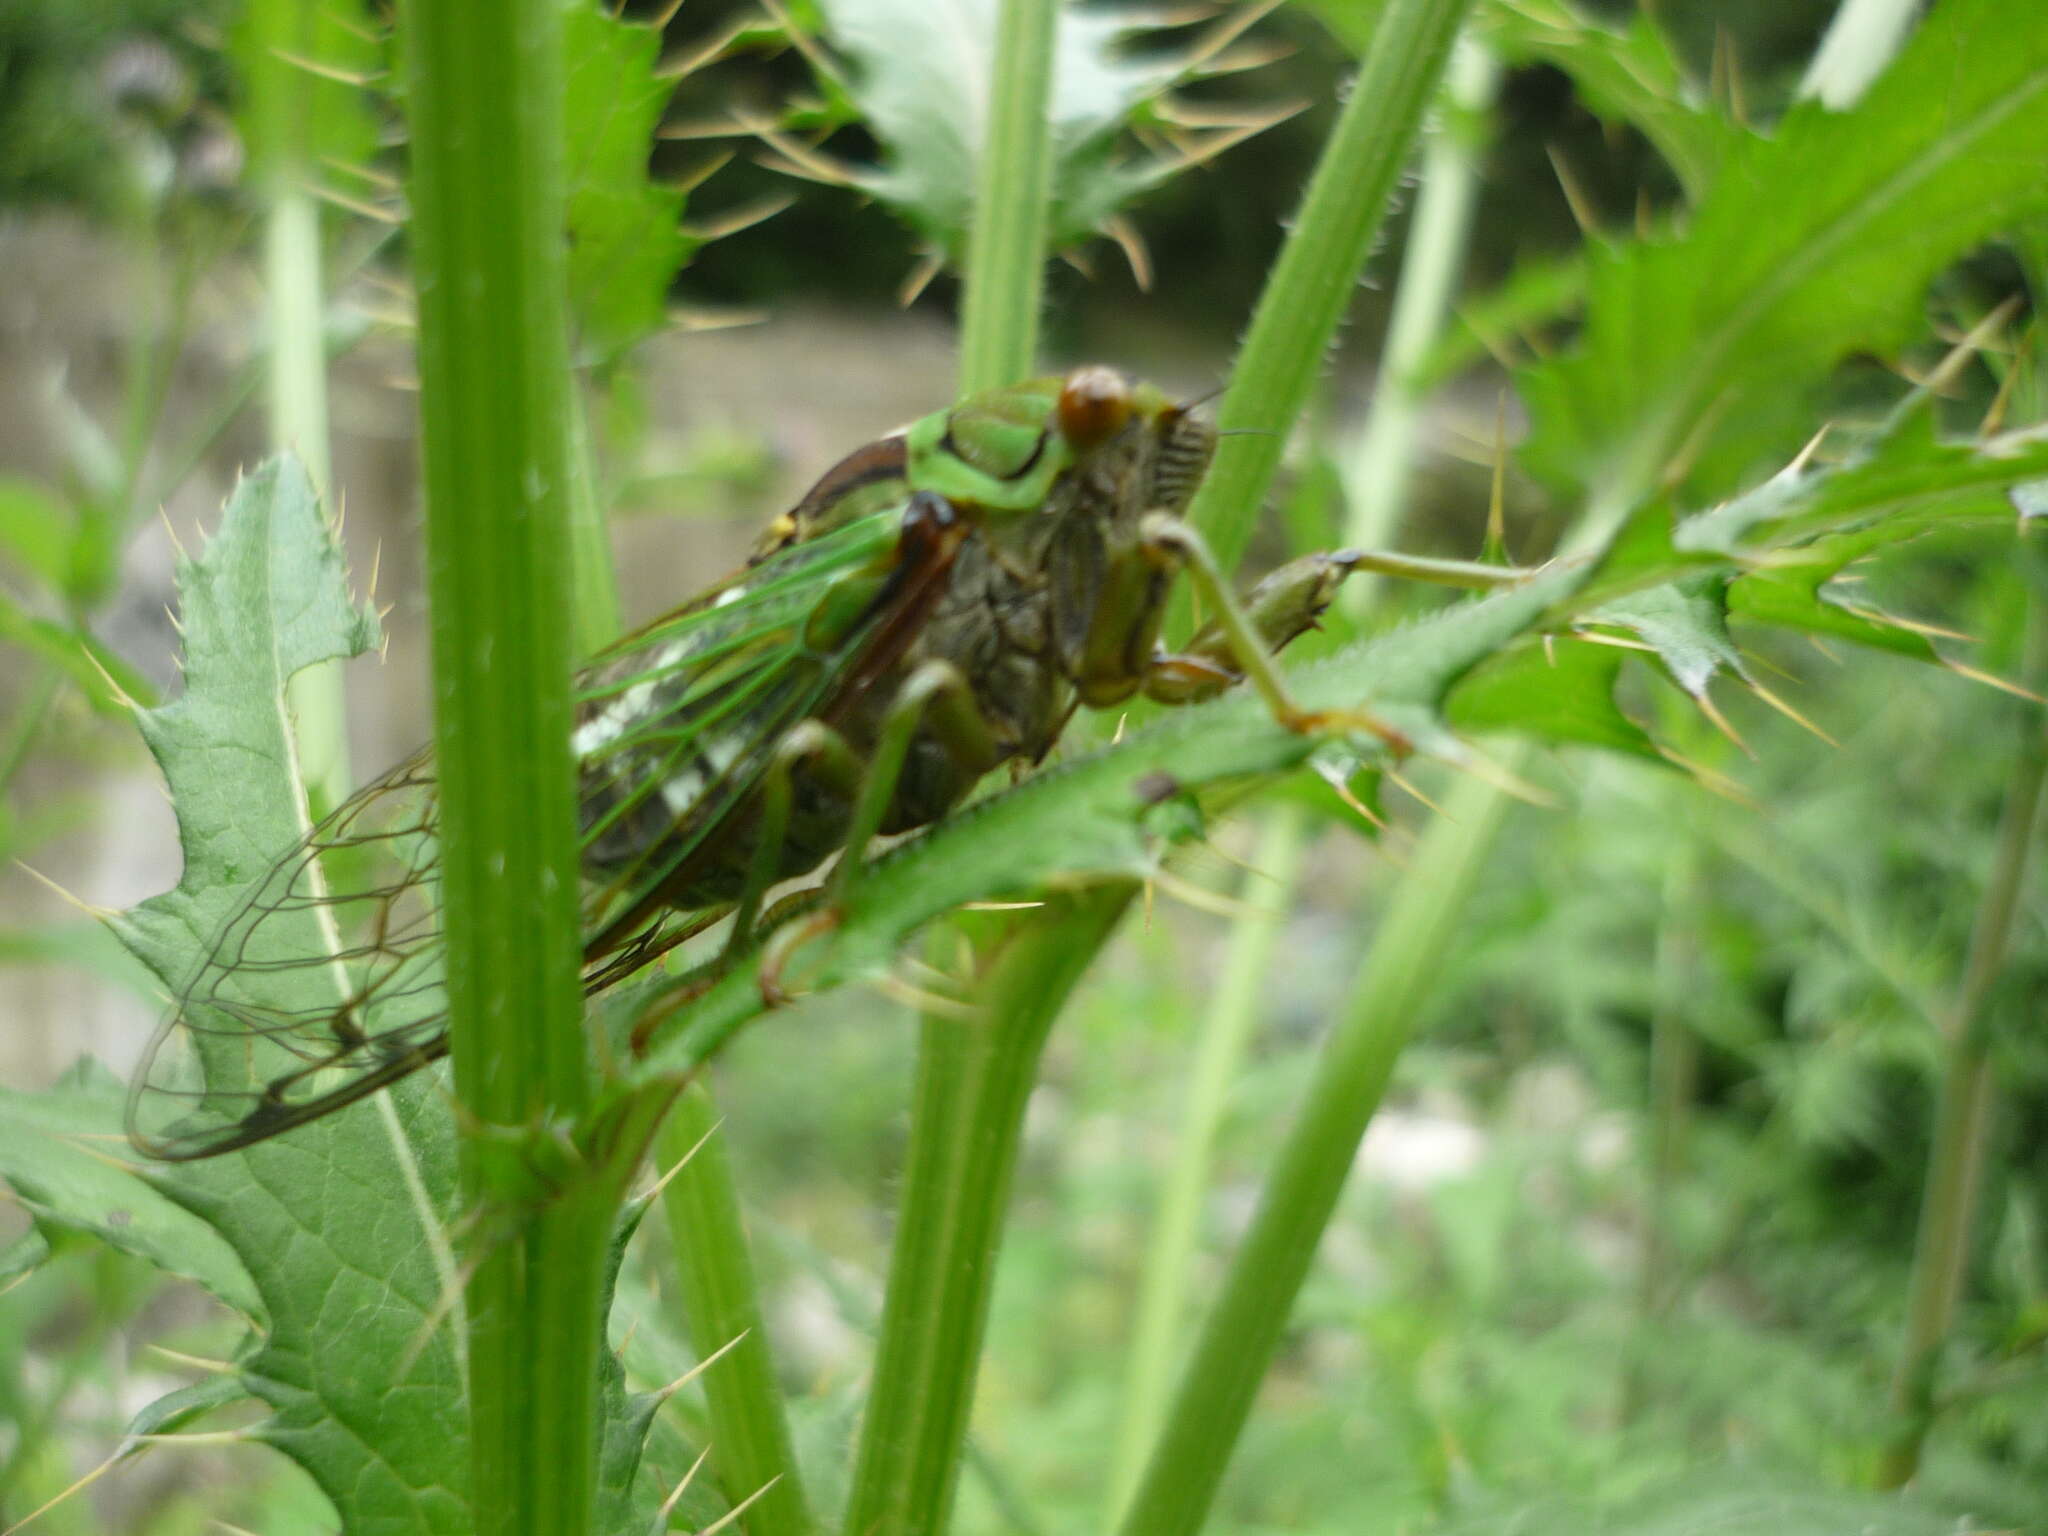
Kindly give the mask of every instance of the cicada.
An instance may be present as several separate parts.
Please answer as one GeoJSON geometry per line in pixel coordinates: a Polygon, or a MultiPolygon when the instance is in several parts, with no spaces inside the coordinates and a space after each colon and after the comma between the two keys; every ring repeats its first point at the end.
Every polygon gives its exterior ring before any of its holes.
{"type": "MultiPolygon", "coordinates": [[[[770,527],[740,571],[598,655],[577,677],[573,750],[579,776],[585,994],[611,986],[731,913],[730,954],[753,940],[765,891],[842,853],[841,869],[856,869],[870,836],[911,830],[945,817],[991,769],[1041,760],[1077,707],[1109,708],[1141,694],[1172,704],[1206,697],[1248,676],[1283,714],[1290,709],[1268,656],[1316,621],[1355,556],[1321,554],[1283,568],[1238,601],[1182,518],[1215,450],[1215,428],[1160,390],[1097,365],[973,396],[849,454],[770,527]],[[1158,635],[1173,580],[1186,571],[1216,616],[1181,652],[1162,651],[1158,635]]],[[[242,1148],[350,1104],[446,1054],[434,765],[425,751],[361,789],[277,858],[212,940],[154,1036],[129,1095],[128,1134],[145,1154],[180,1161],[242,1148]]]]}

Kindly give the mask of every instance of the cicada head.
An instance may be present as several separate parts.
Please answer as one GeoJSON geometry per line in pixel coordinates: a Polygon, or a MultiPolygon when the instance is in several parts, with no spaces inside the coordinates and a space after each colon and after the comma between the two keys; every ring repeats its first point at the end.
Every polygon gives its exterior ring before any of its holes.
{"type": "Polygon", "coordinates": [[[912,425],[905,433],[905,476],[912,487],[933,492],[992,519],[1052,511],[1064,501],[1055,491],[1062,481],[1089,483],[1094,492],[1138,510],[1184,511],[1206,470],[1216,444],[1214,428],[1159,390],[1098,364],[981,393],[912,425]]]}

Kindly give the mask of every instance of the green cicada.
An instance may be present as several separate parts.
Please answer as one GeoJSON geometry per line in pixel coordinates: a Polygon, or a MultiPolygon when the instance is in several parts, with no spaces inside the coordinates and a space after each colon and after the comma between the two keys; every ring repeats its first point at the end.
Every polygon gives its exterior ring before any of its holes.
{"type": "MultiPolygon", "coordinates": [[[[732,913],[734,947],[751,942],[764,891],[846,849],[841,870],[857,871],[867,839],[939,820],[992,768],[1040,760],[1077,706],[1108,707],[1140,694],[1171,703],[1206,697],[1248,676],[1284,715],[1288,711],[1269,653],[1312,625],[1352,562],[1345,554],[1313,556],[1274,573],[1240,604],[1181,518],[1213,455],[1215,430],[1179,402],[1106,368],[1089,367],[974,396],[848,455],[765,534],[748,565],[692,601],[607,649],[579,675],[573,749],[579,766],[586,993],[595,994],[732,913]],[[1186,570],[1218,617],[1181,653],[1164,654],[1157,639],[1172,579],[1186,570]]],[[[130,1092],[129,1136],[148,1155],[187,1160],[243,1147],[309,1121],[393,1082],[446,1052],[435,790],[431,759],[424,752],[357,792],[276,861],[218,933],[154,1037],[130,1092]],[[308,930],[324,936],[317,953],[303,953],[308,930]]]]}

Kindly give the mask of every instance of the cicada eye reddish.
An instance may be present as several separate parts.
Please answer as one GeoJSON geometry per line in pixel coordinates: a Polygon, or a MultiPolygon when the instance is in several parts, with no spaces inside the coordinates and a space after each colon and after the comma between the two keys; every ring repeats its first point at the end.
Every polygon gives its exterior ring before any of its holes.
{"type": "Polygon", "coordinates": [[[1131,388],[1127,380],[1115,370],[1096,364],[1074,370],[1065,380],[1056,406],[1062,436],[1076,449],[1085,450],[1103,442],[1122,429],[1131,418],[1134,408],[1131,388]]]}

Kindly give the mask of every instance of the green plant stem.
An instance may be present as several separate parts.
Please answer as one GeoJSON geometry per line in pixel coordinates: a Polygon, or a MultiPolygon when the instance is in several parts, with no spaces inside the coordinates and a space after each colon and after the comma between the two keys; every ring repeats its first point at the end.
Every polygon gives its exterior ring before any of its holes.
{"type": "MultiPolygon", "coordinates": [[[[266,301],[270,331],[269,410],[272,444],[299,454],[331,518],[334,506],[329,441],[318,207],[307,192],[280,180],[273,185],[265,243],[266,301]]],[[[302,781],[314,819],[341,803],[350,791],[342,666],[330,660],[294,674],[287,686],[302,781]]]]}
{"type": "MultiPolygon", "coordinates": [[[[337,516],[328,411],[328,344],[319,206],[311,191],[329,155],[350,154],[370,135],[367,114],[348,86],[307,73],[307,60],[344,66],[366,49],[350,32],[349,0],[252,0],[244,7],[237,51],[245,87],[241,121],[253,185],[264,210],[264,378],[272,450],[298,455],[331,519],[337,516]]],[[[300,772],[311,814],[321,816],[348,796],[348,724],[339,662],[325,662],[294,675],[287,687],[300,772]]]]}
{"type": "Polygon", "coordinates": [[[1057,0],[1000,0],[986,142],[981,147],[974,213],[969,225],[961,311],[960,389],[963,394],[1003,386],[1031,373],[1035,358],[1051,185],[1052,149],[1048,109],[1059,8],[1057,0]]]}
{"type": "MultiPolygon", "coordinates": [[[[903,1536],[944,1531],[955,1494],[1022,1115],[1046,1036],[1057,1009],[1129,902],[1127,889],[1060,903],[1011,929],[977,988],[987,1016],[971,1025],[937,1017],[922,1020],[908,1161],[872,1388],[858,1449],[844,1527],[859,1536],[903,1536]]],[[[980,161],[962,293],[961,392],[1005,385],[1029,373],[1034,362],[1051,182],[1051,127],[1047,114],[1059,6],[1055,0],[1000,0],[988,133],[980,161]]]]}
{"type": "MultiPolygon", "coordinates": [[[[1666,871],[1655,962],[1655,1004],[1651,1020],[1648,1109],[1649,1153],[1634,1337],[1624,1357],[1618,1417],[1625,1426],[1637,1418],[1647,1394],[1646,1365],[1651,1330],[1667,1308],[1672,1292],[1671,1198],[1684,1165],[1699,1047],[1687,1019],[1687,1005],[1696,964],[1699,921],[1697,838],[1687,837],[1676,850],[1666,871]]],[[[1684,826],[1686,808],[1679,797],[1694,792],[1690,786],[1668,791],[1673,826],[1684,826]]]]}
{"type": "MultiPolygon", "coordinates": [[[[1457,782],[1440,817],[1432,823],[1384,916],[1353,990],[1351,1005],[1326,1044],[1308,1092],[1266,1182],[1260,1207],[1204,1327],[1121,1531],[1127,1536],[1189,1536],[1203,1527],[1229,1459],[1355,1156],[1360,1140],[1436,977],[1456,923],[1504,813],[1506,799],[1488,783],[1466,777],[1457,782]]],[[[1506,760],[1511,771],[1524,756],[1517,751],[1506,760]]]]}
{"type": "MultiPolygon", "coordinates": [[[[1234,925],[1221,988],[1203,1029],[1173,1168],[1161,1196],[1135,1320],[1125,1408],[1111,1472],[1108,1527],[1124,1513],[1142,1472],[1146,1453],[1162,1423],[1193,1253],[1199,1198],[1210,1177],[1215,1131],[1225,1092],[1240,1066],[1280,918],[1292,901],[1307,829],[1299,809],[1285,806],[1270,813],[1254,863],[1265,878],[1245,882],[1246,914],[1234,925]]],[[[1431,136],[1424,156],[1422,189],[1409,232],[1377,389],[1350,473],[1348,543],[1367,547],[1391,542],[1399,526],[1414,459],[1421,401],[1410,377],[1440,330],[1463,260],[1477,171],[1476,136],[1470,121],[1490,104],[1498,71],[1490,55],[1467,38],[1453,49],[1444,89],[1459,119],[1431,136]]],[[[1359,570],[1457,586],[1497,586],[1524,574],[1472,563],[1366,553],[1359,570]]],[[[1353,616],[1363,617],[1374,597],[1374,585],[1360,574],[1343,589],[1353,616]]]]}
{"type": "MultiPolygon", "coordinates": [[[[1934,1415],[1938,1355],[1953,1323],[1966,1273],[1995,1093],[1985,1006],[2003,965],[2026,878],[2048,767],[2048,710],[2027,708],[2023,736],[2006,790],[1990,874],[1978,908],[1959,991],[1944,1021],[1946,1055],[1914,1255],[1905,1336],[1890,1393],[1890,1408],[1901,1424],[1880,1464],[1880,1487],[1899,1488],[1915,1476],[1934,1415]]],[[[2037,595],[2030,605],[2024,683],[2037,691],[2048,684],[2048,613],[2037,595]]]]}
{"type": "Polygon", "coordinates": [[[1318,163],[1289,236],[1271,272],[1216,414],[1222,442],[1189,514],[1226,570],[1234,567],[1248,541],[1293,426],[1308,402],[1327,350],[1377,236],[1426,105],[1430,102],[1471,0],[1389,0],[1336,125],[1318,163]]]}
{"type": "MultiPolygon", "coordinates": [[[[1467,36],[1454,48],[1444,84],[1452,118],[1427,139],[1420,183],[1367,424],[1345,475],[1349,510],[1345,538],[1349,545],[1369,550],[1388,546],[1401,523],[1416,449],[1422,398],[1411,380],[1439,334],[1464,263],[1465,243],[1477,187],[1482,134],[1473,121],[1491,105],[1499,71],[1491,54],[1467,36]]],[[[1348,611],[1361,617],[1373,602],[1378,583],[1355,575],[1342,591],[1348,611]]]]}
{"type": "MultiPolygon", "coordinates": [[[[1116,925],[1130,893],[1111,890],[1019,924],[979,991],[988,1019],[967,1029],[952,1021],[925,1021],[910,1158],[871,1403],[863,1430],[845,1528],[862,1536],[938,1532],[946,1523],[963,1443],[1009,1171],[1014,1165],[1022,1108],[1051,1016],[1116,925]],[[1035,973],[1056,971],[1057,986],[1035,973]]],[[[1219,550],[1228,565],[1241,550],[1289,429],[1304,406],[1320,358],[1363,263],[1467,5],[1464,0],[1393,0],[1264,296],[1218,420],[1252,434],[1227,438],[1193,515],[1203,526],[1203,504],[1235,530],[1219,550]],[[1221,488],[1216,475],[1233,458],[1237,465],[1221,488]]],[[[962,380],[1005,382],[1029,363],[1023,356],[998,359],[993,318],[971,329],[962,380]]],[[[976,293],[979,272],[1007,272],[1028,299],[1035,317],[1042,252],[971,271],[966,309],[1007,302],[1000,292],[976,293]]],[[[987,192],[1014,187],[991,152],[981,183],[987,192]]]]}
{"type": "Polygon", "coordinates": [[[577,841],[570,751],[569,427],[563,236],[561,9],[556,0],[519,0],[482,10],[457,0],[408,0],[401,6],[412,160],[412,243],[419,300],[419,352],[451,1041],[473,1241],[468,1291],[473,1527],[480,1531],[576,1536],[590,1528],[596,1477],[596,1394],[605,1254],[615,1194],[573,1166],[535,1174],[590,1097],[578,983],[577,841]]]}
{"type": "Polygon", "coordinates": [[[979,977],[980,1016],[972,1020],[929,1018],[922,1023],[911,1141],[874,1374],[843,1528],[851,1536],[936,1536],[947,1529],[967,1429],[1001,1231],[1026,1107],[1044,1040],[1059,1009],[1128,904],[1133,887],[1120,882],[1081,896],[1055,899],[1046,921],[1013,930],[979,977]]]}
{"type": "Polygon", "coordinates": [[[1201,1028],[1180,1115],[1174,1162],[1160,1193],[1134,1317],[1124,1407],[1111,1471],[1108,1527],[1122,1514],[1143,1470],[1144,1458],[1163,1421],[1178,1340],[1183,1336],[1187,1283],[1196,1251],[1200,1211],[1212,1168],[1215,1141],[1232,1085],[1238,1078],[1267,984],[1274,943],[1292,899],[1309,830],[1305,813],[1298,806],[1281,806],[1269,815],[1239,898],[1247,910],[1234,922],[1218,988],[1201,1028]]]}
{"type": "Polygon", "coordinates": [[[719,1118],[708,1092],[694,1084],[682,1092],[658,1136],[658,1156],[663,1166],[675,1168],[663,1187],[677,1283],[689,1336],[700,1359],[724,1350],[702,1378],[710,1415],[710,1462],[729,1501],[735,1504],[768,1488],[748,1509],[746,1529],[755,1536],[799,1536],[813,1530],[759,1307],[758,1290],[719,1118]]]}

